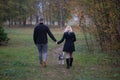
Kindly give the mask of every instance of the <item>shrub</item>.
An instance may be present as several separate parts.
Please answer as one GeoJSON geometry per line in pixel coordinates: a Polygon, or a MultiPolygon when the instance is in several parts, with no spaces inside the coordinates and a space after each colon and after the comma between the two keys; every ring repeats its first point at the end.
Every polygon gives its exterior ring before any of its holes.
{"type": "Polygon", "coordinates": [[[6,34],[3,28],[4,27],[0,27],[0,45],[2,45],[7,44],[9,39],[7,35],[7,32],[6,34]]]}

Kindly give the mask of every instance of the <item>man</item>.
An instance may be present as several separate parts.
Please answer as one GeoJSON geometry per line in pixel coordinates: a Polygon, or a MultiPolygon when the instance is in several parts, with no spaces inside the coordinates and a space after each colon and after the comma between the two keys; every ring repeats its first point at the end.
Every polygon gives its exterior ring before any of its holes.
{"type": "Polygon", "coordinates": [[[45,67],[46,67],[47,53],[48,49],[48,42],[47,33],[49,35],[52,40],[56,42],[56,39],[55,38],[48,27],[49,26],[47,26],[43,24],[44,21],[41,17],[40,22],[36,27],[35,27],[33,35],[34,42],[38,49],[38,53],[39,52],[38,54],[40,63],[41,64],[45,67]]]}

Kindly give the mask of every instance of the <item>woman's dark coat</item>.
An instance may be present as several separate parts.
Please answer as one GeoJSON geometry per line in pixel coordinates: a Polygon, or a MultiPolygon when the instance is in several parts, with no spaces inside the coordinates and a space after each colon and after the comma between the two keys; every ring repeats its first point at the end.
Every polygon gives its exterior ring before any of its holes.
{"type": "Polygon", "coordinates": [[[67,52],[71,52],[75,51],[75,47],[74,42],[76,41],[76,37],[74,32],[65,32],[63,35],[62,39],[59,41],[58,40],[58,44],[62,43],[65,39],[65,45],[64,43],[63,51],[67,52]]]}

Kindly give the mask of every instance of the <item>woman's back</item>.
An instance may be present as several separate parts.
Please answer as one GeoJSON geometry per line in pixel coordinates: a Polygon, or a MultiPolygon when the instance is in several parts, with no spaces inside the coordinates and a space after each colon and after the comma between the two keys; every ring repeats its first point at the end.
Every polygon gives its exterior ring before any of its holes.
{"type": "Polygon", "coordinates": [[[76,40],[74,32],[65,32],[64,35],[64,37],[66,41],[70,41],[74,42],[76,40]]]}

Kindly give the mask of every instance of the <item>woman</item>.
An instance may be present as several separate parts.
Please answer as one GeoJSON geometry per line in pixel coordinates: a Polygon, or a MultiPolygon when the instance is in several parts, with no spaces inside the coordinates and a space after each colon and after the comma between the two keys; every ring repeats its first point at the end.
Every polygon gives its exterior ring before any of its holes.
{"type": "Polygon", "coordinates": [[[63,42],[65,39],[65,41],[64,45],[63,50],[66,54],[66,58],[67,68],[68,69],[72,66],[73,58],[72,54],[73,52],[74,50],[75,52],[75,48],[74,43],[76,40],[75,33],[73,32],[71,27],[69,26],[67,26],[64,32],[63,36],[61,40],[56,43],[59,44],[63,42]]]}

